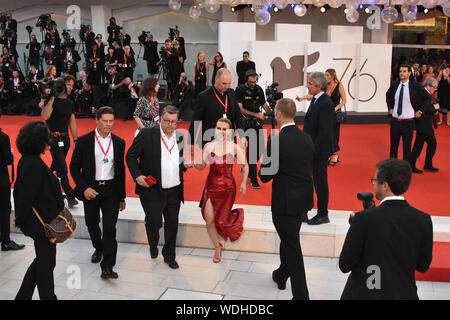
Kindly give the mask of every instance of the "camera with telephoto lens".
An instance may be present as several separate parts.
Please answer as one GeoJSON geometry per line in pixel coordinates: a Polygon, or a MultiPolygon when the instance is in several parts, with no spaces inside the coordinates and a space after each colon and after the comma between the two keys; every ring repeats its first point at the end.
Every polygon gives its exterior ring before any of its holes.
{"type": "Polygon", "coordinates": [[[86,36],[87,26],[82,24],[81,26],[80,24],[80,29],[79,34],[80,40],[84,42],[86,41],[86,36]]]}
{"type": "Polygon", "coordinates": [[[279,92],[278,92],[277,88],[279,84],[275,82],[274,82],[266,88],[266,100],[270,107],[273,112],[275,108],[275,106],[277,101],[283,98],[283,93],[279,92]]]}
{"type": "Polygon", "coordinates": [[[138,38],[139,41],[141,45],[145,45],[146,41],[146,39],[152,35],[150,31],[142,31],[141,35],[138,38]]]}
{"type": "MultiPolygon", "coordinates": [[[[357,199],[361,201],[362,201],[364,211],[365,210],[376,207],[375,206],[375,203],[373,199],[373,194],[370,192],[360,192],[358,193],[357,194],[357,199]]],[[[349,218],[349,222],[351,225],[353,219],[355,215],[355,213],[352,213],[349,218]]]]}
{"type": "Polygon", "coordinates": [[[169,32],[168,34],[171,41],[173,41],[173,40],[175,37],[175,33],[176,31],[179,32],[178,27],[179,26],[175,26],[175,30],[174,28],[169,28],[169,32]]]}
{"type": "Polygon", "coordinates": [[[69,32],[65,29],[63,29],[62,35],[64,39],[69,40],[70,40],[70,36],[69,32]]]}
{"type": "Polygon", "coordinates": [[[44,79],[37,82],[38,86],[39,93],[40,93],[43,99],[47,99],[51,97],[52,96],[58,97],[66,93],[66,88],[64,78],[59,78],[55,80],[48,80],[44,79]]]}
{"type": "Polygon", "coordinates": [[[46,28],[47,24],[50,19],[50,15],[48,14],[43,14],[39,16],[36,26],[42,28],[42,29],[46,28]]]}

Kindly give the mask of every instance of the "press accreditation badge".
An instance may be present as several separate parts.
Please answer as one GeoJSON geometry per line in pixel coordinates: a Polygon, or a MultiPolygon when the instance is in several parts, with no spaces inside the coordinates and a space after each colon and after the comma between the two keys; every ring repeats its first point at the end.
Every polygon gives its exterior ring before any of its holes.
{"type": "Polygon", "coordinates": [[[123,64],[123,68],[127,68],[127,64],[123,64]]]}
{"type": "Polygon", "coordinates": [[[227,116],[225,112],[223,115],[223,119],[224,117],[226,120],[227,116]]]}
{"type": "Polygon", "coordinates": [[[63,141],[59,141],[58,144],[59,147],[64,147],[64,142],[63,141]]]}
{"type": "Polygon", "coordinates": [[[159,115],[158,117],[157,115],[154,119],[155,122],[158,122],[160,119],[159,115]]]}

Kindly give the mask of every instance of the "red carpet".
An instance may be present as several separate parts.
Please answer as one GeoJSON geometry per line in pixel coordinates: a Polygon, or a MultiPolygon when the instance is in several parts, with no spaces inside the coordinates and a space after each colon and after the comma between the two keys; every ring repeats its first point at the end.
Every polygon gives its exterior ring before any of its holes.
{"type": "Polygon", "coordinates": [[[423,274],[416,271],[416,280],[421,281],[429,281],[450,282],[450,242],[434,242],[433,249],[433,259],[430,268],[427,272],[423,274]]]}
{"type": "MultiPolygon", "coordinates": [[[[361,210],[361,203],[355,198],[358,191],[374,191],[369,179],[374,175],[376,163],[388,157],[389,153],[389,125],[344,125],[341,129],[341,161],[336,167],[329,167],[328,173],[329,177],[330,195],[329,209],[338,210],[361,210]]],[[[441,170],[437,173],[426,172],[421,175],[414,174],[411,185],[406,197],[410,204],[432,215],[441,216],[450,216],[447,194],[449,189],[450,171],[448,164],[450,157],[450,127],[443,125],[436,132],[438,145],[433,164],[441,170]]],[[[201,172],[194,169],[188,170],[185,176],[185,199],[189,201],[199,201],[208,170],[207,168],[201,172]]],[[[242,204],[263,205],[270,205],[271,195],[271,183],[261,185],[261,190],[253,190],[248,184],[247,193],[243,198],[239,193],[235,202],[242,204]]],[[[10,136],[14,150],[15,148],[15,140],[19,130],[24,124],[31,120],[40,120],[40,117],[14,116],[2,116],[0,120],[0,128],[10,136]]],[[[126,140],[127,148],[131,145],[137,125],[133,120],[125,122],[118,120],[115,125],[113,132],[126,140]]],[[[79,135],[84,134],[95,128],[95,121],[91,119],[77,119],[79,135]]],[[[127,171],[127,196],[134,196],[134,183],[127,171]]],[[[239,166],[236,165],[234,171],[238,186],[240,182],[239,166]]],[[[425,149],[417,163],[418,168],[423,168],[425,149]]],[[[49,164],[52,156],[48,153],[43,159],[49,164]]],[[[189,123],[185,122],[180,124],[177,128],[187,128],[189,123]]],[[[15,158],[16,164],[20,156],[16,151],[15,158]]],[[[67,159],[71,157],[70,151],[67,159]]]]}
{"type": "MultiPolygon", "coordinates": [[[[329,209],[340,210],[361,210],[361,203],[355,198],[358,191],[374,191],[369,179],[374,175],[376,163],[388,157],[389,153],[389,125],[342,125],[341,130],[341,148],[340,157],[342,162],[328,170],[330,191],[329,209]]],[[[435,131],[438,143],[437,152],[434,158],[434,165],[441,170],[437,173],[426,172],[420,175],[414,174],[412,182],[406,197],[409,203],[419,209],[436,216],[450,216],[450,209],[448,198],[450,175],[449,163],[450,155],[450,128],[444,125],[435,131]]],[[[435,242],[432,266],[426,274],[417,274],[417,280],[438,281],[450,281],[450,243],[435,242]]],[[[199,201],[208,170],[202,172],[192,169],[185,174],[185,199],[189,201],[199,201]]],[[[262,184],[260,190],[254,190],[248,185],[247,193],[243,198],[238,194],[236,202],[241,204],[264,205],[270,205],[271,195],[271,184],[262,184]]],[[[14,150],[15,140],[19,130],[26,122],[33,120],[40,120],[39,116],[32,118],[24,116],[2,116],[0,120],[0,126],[4,132],[10,136],[14,150]]],[[[131,145],[137,123],[133,121],[122,122],[120,119],[115,125],[113,132],[126,140],[127,148],[131,145]]],[[[95,129],[95,121],[91,119],[77,119],[79,136],[95,129]]],[[[127,171],[127,196],[134,196],[134,182],[127,171]]],[[[425,149],[416,164],[419,169],[423,168],[425,149]]],[[[234,172],[238,186],[240,182],[239,167],[235,166],[234,172]]],[[[43,157],[44,161],[50,164],[52,156],[48,153],[43,157]]],[[[188,122],[180,123],[179,128],[188,128],[188,122]]],[[[15,155],[16,165],[20,156],[16,150],[15,155]]],[[[67,158],[71,158],[71,150],[67,158]]]]}

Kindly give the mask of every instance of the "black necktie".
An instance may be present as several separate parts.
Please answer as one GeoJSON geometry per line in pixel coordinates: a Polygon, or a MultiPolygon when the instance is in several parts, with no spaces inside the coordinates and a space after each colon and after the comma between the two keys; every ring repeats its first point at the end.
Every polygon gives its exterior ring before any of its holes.
{"type": "Polygon", "coordinates": [[[397,113],[399,117],[402,113],[402,108],[403,96],[404,88],[404,84],[402,84],[401,87],[399,98],[398,104],[398,108],[397,113]]]}

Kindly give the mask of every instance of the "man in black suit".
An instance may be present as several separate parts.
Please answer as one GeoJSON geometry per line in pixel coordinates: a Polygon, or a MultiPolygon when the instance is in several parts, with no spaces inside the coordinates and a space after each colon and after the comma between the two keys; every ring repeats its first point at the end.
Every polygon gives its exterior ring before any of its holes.
{"type": "Polygon", "coordinates": [[[98,109],[96,115],[97,128],[93,131],[78,138],[72,157],[70,165],[71,174],[76,184],[75,193],[78,199],[82,200],[84,204],[85,217],[86,223],[95,251],[92,257],[92,262],[96,263],[101,261],[101,277],[105,279],[115,279],[119,276],[112,270],[116,262],[117,251],[116,228],[119,212],[125,210],[125,167],[124,163],[125,141],[111,133],[115,116],[113,108],[105,106],[98,109]],[[102,212],[103,236],[99,227],[100,217],[100,208],[102,212]]]}
{"type": "MultiPolygon", "coordinates": [[[[197,100],[192,121],[191,122],[189,130],[192,143],[191,152],[193,155],[194,145],[196,143],[202,147],[214,137],[217,120],[223,117],[229,119],[232,123],[232,130],[244,129],[242,117],[235,91],[229,88],[231,83],[231,74],[228,69],[222,68],[217,71],[214,86],[210,87],[199,94],[197,100]],[[201,124],[201,130],[196,138],[196,134],[201,124]]],[[[246,148],[247,142],[242,134],[241,140],[246,148]]]]}
{"type": "Polygon", "coordinates": [[[345,273],[352,271],[340,299],[418,299],[415,278],[415,270],[423,273],[427,271],[431,263],[433,242],[433,229],[431,216],[412,207],[407,203],[402,195],[407,191],[411,180],[411,168],[408,162],[396,159],[388,159],[377,164],[376,168],[375,177],[371,179],[377,199],[381,201],[380,206],[352,214],[350,225],[339,259],[339,269],[345,273]]]}
{"type": "Polygon", "coordinates": [[[272,277],[277,284],[279,289],[285,289],[286,281],[290,276],[293,296],[294,300],[309,299],[299,235],[301,224],[308,211],[313,207],[313,182],[312,178],[314,155],[314,145],[311,137],[303,132],[295,125],[294,118],[296,114],[295,102],[290,99],[280,99],[277,103],[275,109],[275,118],[281,127],[279,135],[269,139],[259,175],[262,182],[266,183],[273,179],[271,208],[273,222],[280,238],[280,257],[281,263],[279,268],[273,272],[272,277]]]}
{"type": "Polygon", "coordinates": [[[399,74],[400,80],[392,83],[386,94],[386,100],[389,112],[390,120],[390,158],[398,158],[398,149],[401,136],[403,145],[403,160],[410,161],[411,145],[415,123],[414,119],[422,117],[427,100],[426,92],[420,84],[414,81],[409,80],[411,73],[410,66],[401,64],[399,74]]]}
{"type": "Polygon", "coordinates": [[[10,226],[11,204],[10,200],[11,196],[11,183],[7,165],[13,165],[13,156],[9,136],[0,130],[0,235],[1,249],[2,251],[17,250],[23,249],[25,245],[19,245],[10,239],[10,226]]]}
{"type": "Polygon", "coordinates": [[[161,125],[150,128],[142,128],[134,140],[126,155],[126,161],[131,174],[136,183],[136,194],[138,194],[145,213],[145,223],[151,258],[155,260],[158,256],[159,230],[162,225],[162,219],[164,215],[164,234],[165,242],[162,252],[165,262],[173,269],[179,268],[178,264],[175,259],[175,254],[180,204],[184,202],[183,179],[184,170],[191,167],[190,163],[185,165],[180,160],[183,156],[183,135],[175,130],[180,113],[176,107],[169,105],[164,108],[161,117],[161,125]]]}
{"type": "Polygon", "coordinates": [[[147,71],[149,75],[156,77],[159,71],[160,59],[158,52],[158,43],[153,40],[153,35],[150,33],[143,33],[139,38],[140,43],[144,46],[144,54],[143,59],[147,61],[147,71]]]}
{"type": "Polygon", "coordinates": [[[332,125],[334,113],[334,109],[332,101],[325,92],[326,88],[326,79],[324,73],[318,72],[313,72],[308,79],[307,86],[309,93],[313,98],[305,116],[304,131],[310,135],[314,143],[315,149],[313,172],[314,187],[316,192],[318,208],[317,215],[307,222],[311,225],[317,225],[325,223],[329,223],[328,212],[329,190],[327,176],[327,166],[332,133],[332,125]]]}
{"type": "Polygon", "coordinates": [[[426,156],[424,170],[434,172],[440,171],[432,165],[432,159],[436,151],[437,143],[434,132],[433,123],[435,120],[436,109],[440,108],[438,103],[433,104],[432,94],[437,90],[438,82],[435,78],[427,78],[424,83],[424,87],[428,95],[428,101],[424,106],[424,112],[420,118],[416,118],[415,121],[416,136],[413,148],[411,154],[411,162],[412,172],[421,174],[423,171],[416,168],[416,162],[423,148],[424,142],[427,142],[426,156]]]}
{"type": "Polygon", "coordinates": [[[64,65],[63,72],[66,72],[74,76],[75,76],[79,69],[77,63],[82,60],[77,51],[72,48],[71,45],[65,45],[65,50],[62,54],[63,63],[64,65]]]}
{"type": "Polygon", "coordinates": [[[411,70],[411,74],[409,78],[410,80],[414,80],[414,81],[418,82],[419,77],[420,75],[419,66],[419,62],[415,61],[412,64],[411,70]]]}

